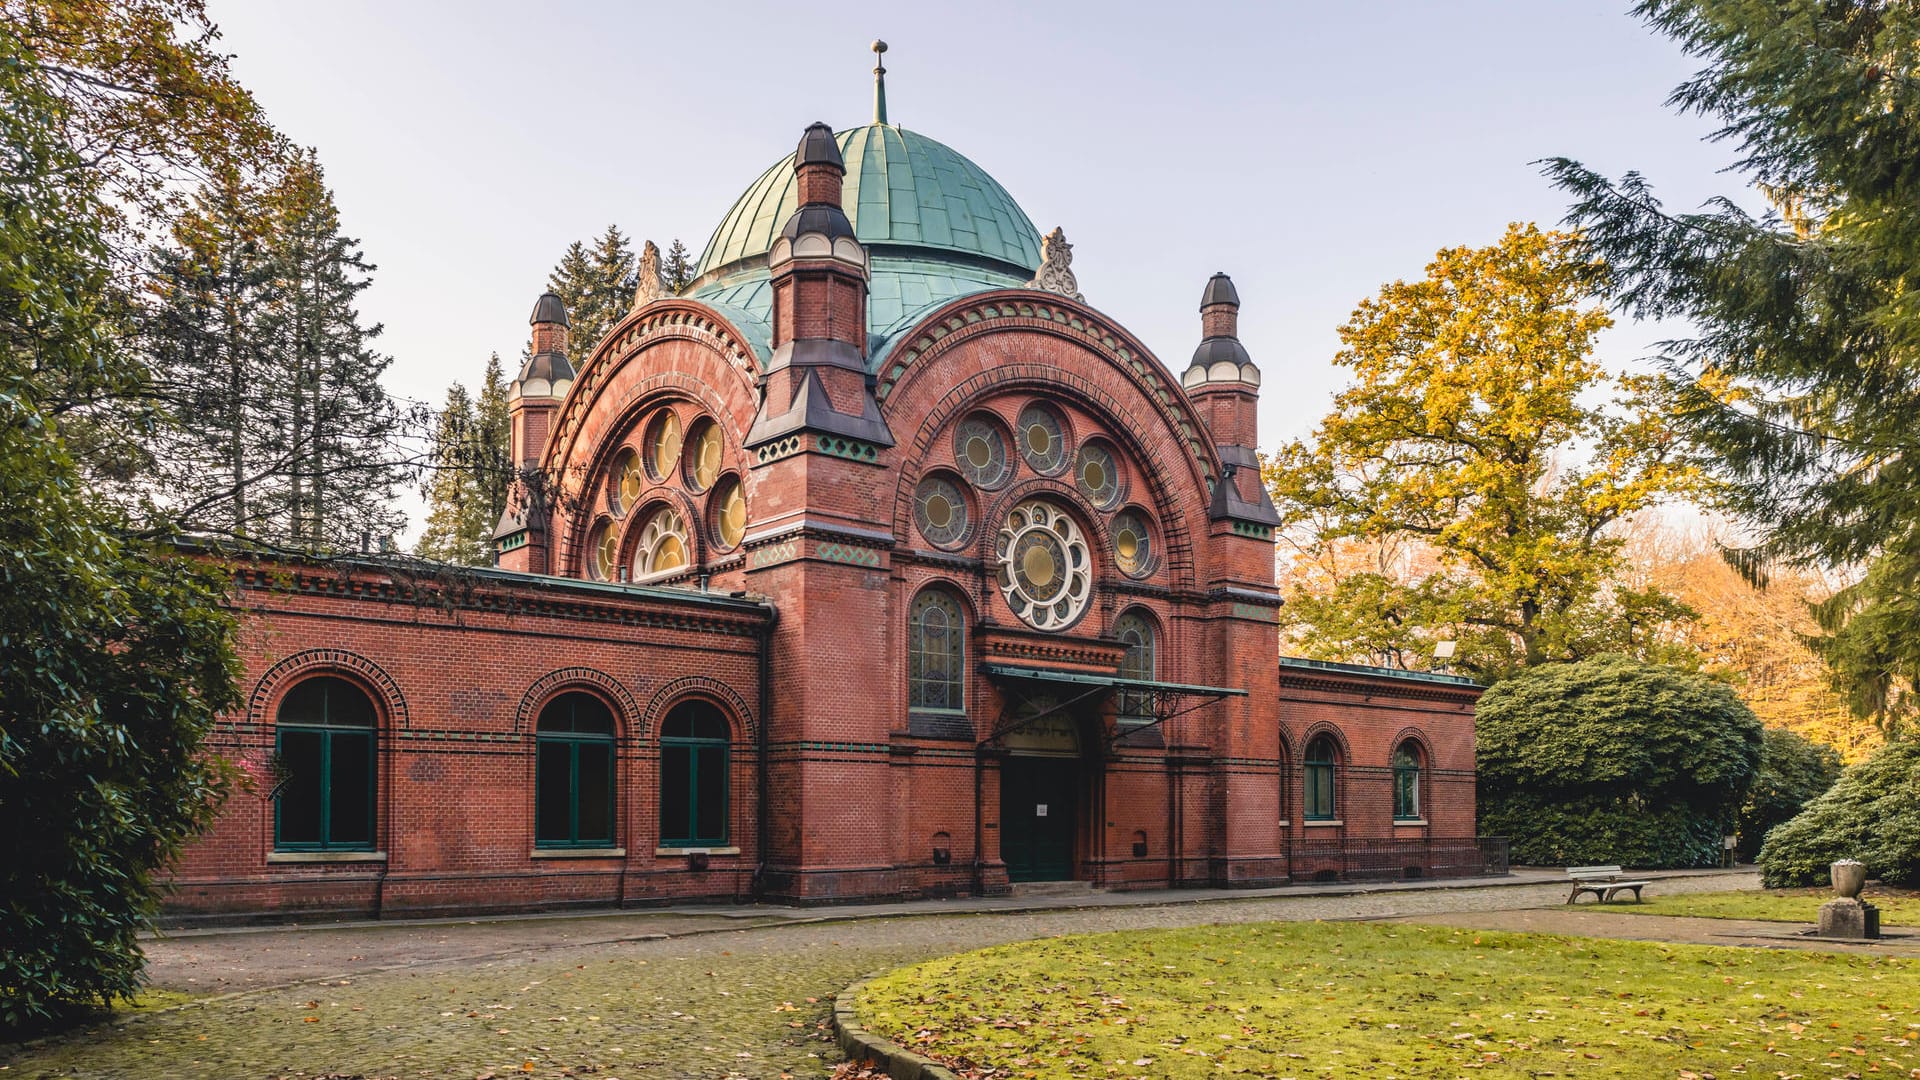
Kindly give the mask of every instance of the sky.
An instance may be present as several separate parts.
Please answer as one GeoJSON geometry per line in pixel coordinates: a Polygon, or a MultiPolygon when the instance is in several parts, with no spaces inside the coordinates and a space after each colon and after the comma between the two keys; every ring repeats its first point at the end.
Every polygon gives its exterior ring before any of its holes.
{"type": "MultiPolygon", "coordinates": [[[[1131,330],[1177,373],[1199,340],[1198,297],[1211,272],[1230,272],[1242,297],[1241,337],[1264,373],[1259,440],[1266,449],[1309,434],[1347,378],[1333,363],[1339,324],[1387,281],[1418,277],[1438,248],[1494,243],[1510,221],[1559,222],[1568,200],[1540,177],[1539,158],[1568,155],[1611,175],[1641,170],[1672,206],[1735,193],[1728,147],[1710,142],[1711,121],[1674,112],[1664,99],[1698,65],[1634,18],[1622,0],[1299,3],[777,3],[561,3],[209,0],[236,74],[288,137],[317,149],[349,233],[378,267],[362,313],[383,326],[391,392],[438,404],[452,380],[475,384],[490,352],[517,364],[533,303],[566,245],[616,224],[638,242],[682,239],[697,255],[732,202],[817,119],[841,129],[871,120],[873,38],[885,39],[889,120],[953,146],[1000,180],[1042,232],[1063,226],[1087,301],[1131,330]]],[[[1608,367],[1627,368],[1654,350],[1657,328],[1623,324],[1601,340],[1608,367]]]]}

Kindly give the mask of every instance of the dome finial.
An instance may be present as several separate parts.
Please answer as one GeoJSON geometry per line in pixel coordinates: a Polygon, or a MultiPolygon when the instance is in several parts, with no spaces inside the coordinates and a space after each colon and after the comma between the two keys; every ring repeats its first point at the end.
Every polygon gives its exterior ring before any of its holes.
{"type": "Polygon", "coordinates": [[[883,57],[888,48],[887,43],[882,40],[875,40],[870,47],[876,56],[876,66],[873,70],[875,77],[874,124],[884,125],[888,123],[884,79],[885,71],[883,57]]]}

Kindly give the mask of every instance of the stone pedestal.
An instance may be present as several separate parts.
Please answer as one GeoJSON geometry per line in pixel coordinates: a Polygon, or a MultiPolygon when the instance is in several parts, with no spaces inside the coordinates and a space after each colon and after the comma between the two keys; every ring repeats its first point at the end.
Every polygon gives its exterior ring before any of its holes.
{"type": "Polygon", "coordinates": [[[1876,939],[1880,937],[1879,910],[1871,904],[1849,896],[1828,902],[1820,907],[1819,934],[1823,937],[1845,939],[1876,939]]]}

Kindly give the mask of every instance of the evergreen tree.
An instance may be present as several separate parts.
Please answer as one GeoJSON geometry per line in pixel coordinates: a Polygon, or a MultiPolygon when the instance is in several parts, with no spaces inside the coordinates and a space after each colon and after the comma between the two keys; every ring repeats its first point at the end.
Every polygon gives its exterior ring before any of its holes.
{"type": "Polygon", "coordinates": [[[685,290],[697,275],[697,265],[692,259],[688,250],[682,242],[676,238],[672,242],[664,260],[663,275],[666,284],[671,291],[677,294],[685,290]]]}
{"type": "Polygon", "coordinates": [[[428,507],[427,523],[414,551],[423,557],[463,565],[483,565],[491,562],[490,538],[494,522],[486,520],[486,507],[474,473],[465,460],[478,434],[472,401],[465,387],[457,382],[451,385],[433,440],[429,458],[431,472],[422,492],[428,507]]]}
{"type": "Polygon", "coordinates": [[[503,371],[498,354],[494,353],[490,357],[483,375],[482,387],[475,406],[475,441],[472,469],[485,509],[486,538],[490,546],[493,531],[504,512],[515,475],[516,464],[510,460],[510,421],[508,409],[509,382],[503,371]]]}
{"type": "Polygon", "coordinates": [[[369,285],[372,270],[353,240],[341,234],[338,213],[313,152],[298,155],[268,196],[273,226],[266,249],[275,289],[263,325],[272,353],[259,373],[268,443],[285,467],[278,474],[284,485],[273,532],[294,544],[319,549],[350,549],[392,536],[404,523],[393,503],[407,421],[379,383],[391,360],[369,348],[382,328],[361,326],[355,299],[369,285]]]}
{"type": "Polygon", "coordinates": [[[1686,322],[1698,334],[1665,346],[1674,421],[1700,447],[1702,463],[1726,479],[1728,503],[1761,542],[1733,554],[1737,567],[1760,580],[1770,565],[1863,568],[1854,583],[1817,607],[1823,635],[1815,642],[1857,711],[1893,725],[1914,711],[1915,674],[1920,667],[1920,472],[1920,312],[1912,289],[1920,267],[1920,7],[1858,1],[1780,4],[1644,0],[1637,13],[1706,64],[1669,98],[1680,109],[1716,118],[1738,150],[1733,167],[1771,201],[1773,211],[1757,217],[1724,200],[1691,214],[1669,212],[1637,172],[1614,182],[1569,159],[1554,159],[1547,173],[1576,198],[1569,217],[1613,272],[1617,302],[1630,314],[1686,322]]]}
{"type": "Polygon", "coordinates": [[[602,337],[630,310],[635,286],[635,255],[627,237],[615,226],[610,224],[590,248],[578,241],[570,244],[549,276],[548,287],[564,301],[570,322],[570,359],[581,365],[589,358],[602,337]]]}

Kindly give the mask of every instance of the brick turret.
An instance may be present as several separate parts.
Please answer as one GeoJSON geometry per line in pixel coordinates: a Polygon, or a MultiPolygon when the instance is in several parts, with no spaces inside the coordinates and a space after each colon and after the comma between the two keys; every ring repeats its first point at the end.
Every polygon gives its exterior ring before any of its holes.
{"type": "Polygon", "coordinates": [[[1260,479],[1256,449],[1258,437],[1257,408],[1262,375],[1238,337],[1239,295],[1227,274],[1217,272],[1207,283],[1200,304],[1203,337],[1181,381],[1211,436],[1229,475],[1217,484],[1211,509],[1213,518],[1240,521],[1251,535],[1269,535],[1279,518],[1260,479]]]}
{"type": "Polygon", "coordinates": [[[496,563],[504,568],[539,573],[549,572],[545,509],[540,504],[540,493],[530,480],[545,454],[553,420],[571,387],[575,373],[566,355],[571,327],[562,299],[549,291],[538,299],[530,319],[530,356],[509,388],[509,459],[516,476],[506,509],[495,533],[496,563]]]}

